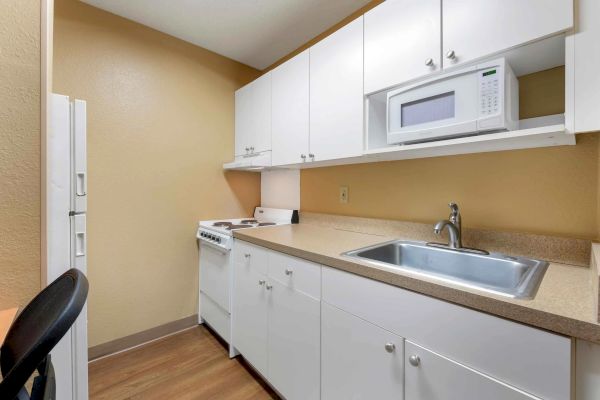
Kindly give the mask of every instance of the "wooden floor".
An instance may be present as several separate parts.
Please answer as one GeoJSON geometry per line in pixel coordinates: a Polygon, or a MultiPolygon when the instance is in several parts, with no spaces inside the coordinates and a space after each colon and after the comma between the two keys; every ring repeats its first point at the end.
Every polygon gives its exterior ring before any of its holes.
{"type": "Polygon", "coordinates": [[[197,327],[126,352],[91,362],[89,366],[89,388],[91,400],[154,399],[230,399],[234,400],[257,399],[279,399],[275,393],[241,361],[239,356],[232,360],[228,358],[228,351],[224,346],[210,331],[203,327],[197,327]]]}

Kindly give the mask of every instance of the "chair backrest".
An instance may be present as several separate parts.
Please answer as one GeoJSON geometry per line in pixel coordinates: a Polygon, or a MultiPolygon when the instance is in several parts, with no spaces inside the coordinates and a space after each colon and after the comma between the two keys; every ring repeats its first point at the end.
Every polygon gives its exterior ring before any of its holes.
{"type": "Polygon", "coordinates": [[[10,400],[14,399],[38,366],[43,362],[48,354],[68,331],[79,315],[86,301],[88,290],[88,281],[83,273],[75,269],[71,269],[58,278],[38,294],[23,310],[12,324],[0,349],[0,370],[4,379],[0,382],[0,399],[10,400]]]}

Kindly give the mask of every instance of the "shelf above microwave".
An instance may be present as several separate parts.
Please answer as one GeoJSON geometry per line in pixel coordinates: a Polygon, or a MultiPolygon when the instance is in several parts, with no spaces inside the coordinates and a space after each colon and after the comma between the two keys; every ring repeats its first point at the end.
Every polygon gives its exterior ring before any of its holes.
{"type": "Polygon", "coordinates": [[[519,122],[524,129],[450,139],[431,142],[391,146],[369,149],[364,152],[365,162],[387,161],[444,156],[463,154],[501,151],[531,148],[570,145],[575,145],[575,135],[567,132],[563,123],[541,126],[537,126],[540,122],[560,120],[560,116],[550,116],[539,119],[525,120],[519,122]]]}

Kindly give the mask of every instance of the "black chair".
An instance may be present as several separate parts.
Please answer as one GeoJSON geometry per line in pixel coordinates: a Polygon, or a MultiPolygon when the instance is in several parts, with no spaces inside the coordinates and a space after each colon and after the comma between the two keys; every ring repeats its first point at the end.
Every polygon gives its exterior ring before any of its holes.
{"type": "Polygon", "coordinates": [[[0,400],[55,400],[55,383],[54,372],[49,353],[68,331],[79,315],[85,303],[88,292],[88,282],[84,274],[78,270],[72,269],[62,275],[42,291],[26,306],[13,323],[0,350],[0,368],[3,379],[0,383],[0,400]],[[24,386],[37,368],[39,375],[34,380],[30,398],[24,386]]]}

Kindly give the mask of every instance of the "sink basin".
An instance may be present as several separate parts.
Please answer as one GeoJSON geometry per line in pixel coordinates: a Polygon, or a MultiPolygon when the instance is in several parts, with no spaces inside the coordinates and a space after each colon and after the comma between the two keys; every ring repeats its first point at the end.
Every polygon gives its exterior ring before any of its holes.
{"type": "Polygon", "coordinates": [[[418,274],[454,284],[514,298],[533,298],[548,266],[547,261],[508,256],[496,253],[483,254],[464,252],[441,247],[434,247],[422,242],[415,242],[399,240],[380,244],[343,253],[343,255],[386,267],[418,274]]]}

